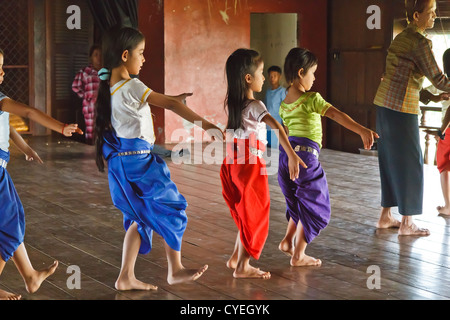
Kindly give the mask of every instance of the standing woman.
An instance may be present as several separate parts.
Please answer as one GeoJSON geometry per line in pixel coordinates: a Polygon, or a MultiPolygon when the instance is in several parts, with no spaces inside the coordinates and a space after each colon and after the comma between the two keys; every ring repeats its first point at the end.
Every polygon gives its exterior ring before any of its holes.
{"type": "Polygon", "coordinates": [[[406,0],[405,4],[408,23],[408,27],[394,39],[388,51],[386,62],[386,70],[377,92],[374,103],[377,107],[377,131],[380,136],[378,142],[379,162],[381,186],[381,212],[377,227],[382,228],[397,227],[399,235],[407,235],[426,236],[430,234],[429,230],[417,227],[413,222],[413,216],[422,214],[423,196],[423,157],[420,143],[418,119],[419,109],[419,98],[425,77],[429,79],[435,87],[443,91],[450,92],[450,81],[437,65],[432,50],[432,42],[426,38],[425,30],[433,28],[436,15],[436,0],[406,0]],[[398,206],[399,213],[403,216],[401,222],[394,219],[391,213],[391,207],[398,206]]]}

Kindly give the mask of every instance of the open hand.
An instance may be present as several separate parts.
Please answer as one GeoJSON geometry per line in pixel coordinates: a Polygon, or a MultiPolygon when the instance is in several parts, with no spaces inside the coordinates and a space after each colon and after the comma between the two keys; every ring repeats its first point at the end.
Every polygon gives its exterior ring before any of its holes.
{"type": "Polygon", "coordinates": [[[62,132],[64,136],[69,137],[73,135],[73,133],[76,133],[82,135],[83,133],[83,132],[79,127],[78,129],[78,124],[69,124],[64,127],[63,132],[62,132]]]}
{"type": "Polygon", "coordinates": [[[181,94],[175,97],[178,100],[182,103],[186,105],[186,98],[191,96],[194,94],[192,93],[185,93],[181,94]]]}

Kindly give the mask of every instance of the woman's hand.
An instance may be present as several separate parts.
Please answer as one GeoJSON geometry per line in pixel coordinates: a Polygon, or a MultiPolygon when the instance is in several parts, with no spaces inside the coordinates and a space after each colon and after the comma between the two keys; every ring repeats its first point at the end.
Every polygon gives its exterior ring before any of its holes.
{"type": "Polygon", "coordinates": [[[436,102],[445,101],[450,99],[450,93],[445,92],[440,94],[436,97],[438,97],[436,102]]]}

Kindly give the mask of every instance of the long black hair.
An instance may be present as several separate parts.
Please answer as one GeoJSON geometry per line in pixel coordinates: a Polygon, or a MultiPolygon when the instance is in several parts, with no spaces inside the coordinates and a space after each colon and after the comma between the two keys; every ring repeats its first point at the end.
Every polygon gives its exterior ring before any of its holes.
{"type": "Polygon", "coordinates": [[[444,73],[448,76],[450,76],[450,49],[448,49],[444,52],[443,57],[443,63],[444,73]]]}
{"type": "Polygon", "coordinates": [[[227,129],[231,129],[236,130],[242,127],[242,112],[246,105],[247,97],[246,98],[247,85],[244,77],[248,74],[253,76],[259,65],[263,62],[262,58],[258,52],[254,50],[241,48],[232,53],[227,60],[226,65],[227,87],[227,93],[225,101],[225,107],[228,111],[228,118],[227,129]]]}
{"type": "MultiPolygon", "coordinates": [[[[103,40],[102,45],[103,66],[111,72],[115,68],[119,67],[123,63],[122,58],[123,52],[127,50],[130,52],[136,48],[145,38],[143,34],[138,30],[126,27],[124,28],[113,28],[106,34],[103,40]]],[[[99,86],[98,97],[96,103],[95,111],[96,117],[95,116],[96,158],[96,163],[100,172],[104,172],[104,161],[102,149],[104,141],[103,136],[105,131],[112,130],[111,123],[111,103],[110,84],[109,80],[102,80],[99,86]]]]}
{"type": "Polygon", "coordinates": [[[285,78],[290,87],[292,85],[295,79],[299,78],[298,71],[303,68],[305,74],[313,66],[318,64],[318,60],[316,56],[311,52],[307,49],[301,48],[296,47],[296,48],[291,49],[285,59],[284,70],[285,78]]]}

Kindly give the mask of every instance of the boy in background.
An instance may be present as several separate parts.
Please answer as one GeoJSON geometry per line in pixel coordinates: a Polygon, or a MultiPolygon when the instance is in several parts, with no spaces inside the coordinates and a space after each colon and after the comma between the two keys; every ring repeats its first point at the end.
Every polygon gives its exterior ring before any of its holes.
{"type": "MultiPolygon", "coordinates": [[[[281,68],[277,66],[272,66],[268,69],[269,81],[271,88],[267,90],[265,99],[265,103],[270,115],[276,119],[282,126],[283,123],[279,114],[279,110],[281,103],[286,97],[286,89],[280,83],[282,72],[281,68]]],[[[267,129],[267,138],[268,142],[267,146],[272,148],[278,146],[278,142],[277,137],[269,126],[267,129]]]]}

